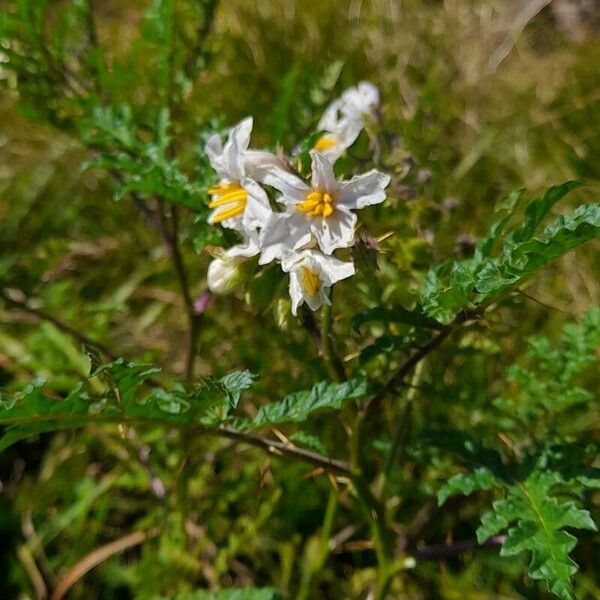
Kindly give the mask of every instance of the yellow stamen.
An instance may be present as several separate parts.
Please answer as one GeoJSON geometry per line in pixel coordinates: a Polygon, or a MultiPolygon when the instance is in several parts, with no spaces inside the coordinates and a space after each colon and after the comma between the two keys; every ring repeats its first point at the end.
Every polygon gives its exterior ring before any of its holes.
{"type": "Polygon", "coordinates": [[[219,223],[227,219],[235,217],[243,213],[245,208],[245,203],[243,204],[237,204],[231,208],[222,211],[213,217],[212,223],[219,223]]]}
{"type": "Polygon", "coordinates": [[[311,298],[316,296],[321,288],[322,282],[319,276],[310,270],[308,267],[302,266],[302,275],[301,279],[302,285],[307,293],[311,298]]]}
{"type": "Polygon", "coordinates": [[[209,203],[209,208],[215,208],[222,205],[242,200],[245,202],[247,198],[247,192],[241,188],[240,190],[227,193],[214,200],[209,203]]]}
{"type": "Polygon", "coordinates": [[[333,136],[324,135],[317,140],[314,146],[314,149],[319,150],[326,150],[334,147],[338,144],[336,140],[333,136]]]}
{"type": "Polygon", "coordinates": [[[238,182],[227,183],[219,184],[208,189],[207,192],[212,195],[217,197],[210,201],[209,208],[213,209],[224,206],[225,208],[217,213],[212,219],[212,223],[219,223],[227,219],[235,217],[241,214],[245,211],[248,193],[242,188],[238,182]]]}
{"type": "Polygon", "coordinates": [[[324,218],[327,218],[333,214],[334,210],[332,205],[330,204],[324,204],[322,208],[323,208],[323,213],[322,213],[324,218]]]}
{"type": "Polygon", "coordinates": [[[300,211],[311,217],[321,217],[326,218],[332,215],[334,211],[334,199],[328,192],[312,191],[307,195],[303,201],[298,204],[296,208],[300,211]]]}
{"type": "Polygon", "coordinates": [[[240,189],[239,183],[235,182],[228,183],[224,183],[218,184],[209,188],[207,192],[212,195],[216,194],[221,195],[233,191],[240,189]]]}

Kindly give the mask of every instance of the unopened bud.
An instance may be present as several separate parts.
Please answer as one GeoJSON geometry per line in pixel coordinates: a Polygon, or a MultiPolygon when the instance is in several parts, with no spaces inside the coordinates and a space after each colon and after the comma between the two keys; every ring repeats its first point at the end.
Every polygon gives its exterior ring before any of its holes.
{"type": "Polygon", "coordinates": [[[225,258],[215,258],[209,265],[207,272],[207,286],[214,294],[228,294],[233,292],[238,286],[242,279],[239,267],[242,259],[223,257],[225,258]]]}

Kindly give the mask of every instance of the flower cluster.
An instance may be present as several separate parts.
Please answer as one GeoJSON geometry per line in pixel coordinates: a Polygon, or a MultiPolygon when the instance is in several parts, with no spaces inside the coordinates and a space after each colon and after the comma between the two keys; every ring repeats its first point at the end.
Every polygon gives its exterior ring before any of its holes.
{"type": "Polygon", "coordinates": [[[335,178],[333,164],[357,138],[369,118],[374,118],[379,105],[379,93],[371,83],[363,82],[356,87],[347,90],[327,108],[318,125],[320,135],[310,153],[312,168],[310,184],[292,171],[286,161],[269,152],[248,149],[253,122],[250,116],[231,129],[225,143],[215,133],[206,143],[206,154],[221,181],[207,191],[211,195],[209,223],[237,230],[243,242],[230,248],[212,262],[207,273],[208,286],[214,293],[226,293],[236,286],[237,266],[248,257],[258,256],[261,266],[277,260],[283,271],[289,274],[289,289],[293,315],[304,301],[313,311],[329,301],[329,290],[333,284],[354,274],[354,263],[340,260],[332,255],[336,250],[353,246],[357,219],[354,211],[383,201],[390,177],[374,170],[342,182],[335,178]],[[275,204],[278,210],[272,210],[264,185],[276,190],[275,204]]]}

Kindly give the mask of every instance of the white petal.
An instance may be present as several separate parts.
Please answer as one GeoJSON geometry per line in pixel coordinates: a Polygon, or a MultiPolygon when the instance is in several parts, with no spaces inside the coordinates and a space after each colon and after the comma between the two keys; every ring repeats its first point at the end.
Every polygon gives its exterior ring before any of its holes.
{"type": "Polygon", "coordinates": [[[236,246],[232,246],[225,254],[226,257],[231,258],[245,257],[248,258],[255,256],[260,252],[259,235],[258,231],[252,231],[244,235],[244,241],[236,246]]]}
{"type": "Polygon", "coordinates": [[[310,244],[312,238],[309,220],[304,213],[296,211],[286,213],[286,220],[289,231],[290,239],[290,247],[295,250],[301,249],[310,244]]]}
{"type": "MultiPolygon", "coordinates": [[[[240,232],[244,230],[244,227],[242,221],[242,215],[238,215],[218,222],[220,225],[228,229],[232,229],[240,232]]],[[[215,220],[219,217],[221,213],[227,211],[230,207],[226,205],[215,208],[208,217],[208,224],[215,224],[215,220]]]]}
{"type": "Polygon", "coordinates": [[[263,188],[250,178],[246,177],[241,182],[241,186],[245,189],[248,194],[245,210],[243,215],[242,222],[244,229],[248,231],[261,227],[266,223],[272,213],[267,195],[263,188]]]}
{"type": "Polygon", "coordinates": [[[209,264],[207,272],[207,286],[213,293],[220,294],[226,294],[232,292],[236,287],[240,281],[239,265],[242,259],[220,258],[216,258],[209,264]]]}
{"type": "Polygon", "coordinates": [[[363,120],[361,116],[353,115],[351,116],[345,116],[339,120],[336,126],[335,132],[328,133],[327,137],[335,144],[330,147],[323,149],[312,149],[317,152],[323,156],[333,165],[338,158],[354,143],[360,134],[364,126],[363,120]]]}
{"type": "Polygon", "coordinates": [[[310,229],[316,240],[321,250],[326,254],[331,255],[335,249],[350,247],[354,242],[355,228],[357,220],[356,215],[348,210],[344,206],[338,205],[332,215],[326,219],[312,219],[310,225],[310,229]]]}
{"type": "Polygon", "coordinates": [[[324,154],[316,150],[311,150],[310,153],[312,160],[312,188],[321,191],[335,192],[338,188],[338,183],[335,177],[332,164],[324,155],[324,154]]]}
{"type": "Polygon", "coordinates": [[[341,116],[340,110],[342,103],[341,98],[338,98],[331,102],[325,110],[317,126],[318,130],[332,133],[337,130],[338,123],[341,116]]]}
{"type": "Polygon", "coordinates": [[[345,151],[347,147],[342,143],[339,140],[335,145],[325,149],[315,150],[321,154],[333,165],[337,160],[345,151]]]}
{"type": "Polygon", "coordinates": [[[230,135],[234,141],[240,152],[245,152],[248,148],[253,125],[253,118],[250,116],[241,121],[231,130],[230,135]]]}
{"type": "Polygon", "coordinates": [[[372,170],[364,174],[356,176],[350,180],[341,184],[338,199],[345,206],[349,208],[360,209],[370,205],[381,203],[386,197],[385,189],[390,181],[390,177],[376,170],[372,170]]]}
{"type": "Polygon", "coordinates": [[[296,316],[298,307],[304,302],[314,311],[321,307],[324,304],[331,304],[328,295],[329,287],[321,286],[315,295],[309,295],[302,285],[302,265],[297,265],[294,269],[290,271],[290,276],[289,291],[292,302],[292,313],[296,316]]]}
{"type": "Polygon", "coordinates": [[[300,247],[310,242],[310,231],[303,231],[297,228],[290,228],[290,215],[283,213],[272,213],[262,229],[260,240],[261,252],[259,264],[267,264],[276,259],[280,260],[287,253],[292,251],[296,245],[300,247]]]}
{"type": "Polygon", "coordinates": [[[245,174],[262,183],[270,168],[276,167],[285,170],[286,166],[285,162],[280,158],[274,154],[266,151],[258,150],[247,150],[244,157],[245,161],[245,174]]]}
{"type": "Polygon", "coordinates": [[[285,250],[282,254],[281,259],[281,267],[284,272],[289,272],[293,270],[301,263],[306,259],[307,253],[311,252],[310,250],[306,250],[296,251],[285,250]]]}
{"type": "Polygon", "coordinates": [[[214,134],[209,137],[205,145],[205,151],[212,167],[221,179],[228,179],[228,173],[224,167],[222,158],[223,150],[223,145],[219,134],[214,134]]]}
{"type": "Polygon", "coordinates": [[[298,306],[304,301],[312,310],[316,310],[324,304],[330,304],[329,291],[333,284],[354,274],[354,266],[352,262],[344,262],[313,249],[309,249],[298,252],[287,252],[282,259],[282,269],[290,274],[290,295],[292,299],[294,315],[298,306]],[[306,268],[319,277],[321,284],[316,294],[310,296],[303,286],[303,268],[306,268]]]}
{"type": "Polygon", "coordinates": [[[303,288],[300,281],[300,274],[298,271],[290,272],[289,292],[292,304],[291,309],[292,314],[295,315],[297,314],[297,310],[300,305],[304,301],[304,297],[303,288]]]}
{"type": "Polygon", "coordinates": [[[372,84],[363,80],[357,87],[347,89],[342,95],[342,110],[345,114],[366,115],[373,115],[379,104],[379,90],[372,84]]]}
{"type": "Polygon", "coordinates": [[[239,123],[230,130],[229,136],[223,148],[222,159],[223,167],[227,172],[227,177],[233,181],[240,181],[243,177],[245,173],[244,162],[244,156],[249,144],[253,121],[252,117],[248,117],[239,123]]]}
{"type": "Polygon", "coordinates": [[[268,170],[263,179],[263,183],[272,187],[278,190],[283,194],[283,198],[293,201],[303,200],[310,188],[300,178],[285,170],[278,167],[273,167],[268,170]]]}
{"type": "Polygon", "coordinates": [[[311,308],[314,312],[324,304],[331,304],[328,296],[329,288],[322,287],[315,296],[309,296],[307,293],[304,297],[305,302],[311,308]]]}
{"type": "Polygon", "coordinates": [[[311,259],[319,266],[321,278],[325,287],[329,287],[340,280],[353,276],[355,273],[355,268],[353,262],[344,262],[334,257],[325,255],[317,252],[314,252],[311,259]]]}
{"type": "Polygon", "coordinates": [[[370,106],[378,106],[380,102],[380,96],[378,88],[370,82],[366,81],[363,81],[358,84],[358,90],[362,97],[366,102],[370,106]]]}
{"type": "Polygon", "coordinates": [[[364,122],[362,118],[354,116],[350,117],[346,117],[340,124],[340,128],[338,129],[337,136],[339,138],[339,142],[338,146],[343,148],[344,150],[350,147],[356,140],[364,127],[364,122]]]}

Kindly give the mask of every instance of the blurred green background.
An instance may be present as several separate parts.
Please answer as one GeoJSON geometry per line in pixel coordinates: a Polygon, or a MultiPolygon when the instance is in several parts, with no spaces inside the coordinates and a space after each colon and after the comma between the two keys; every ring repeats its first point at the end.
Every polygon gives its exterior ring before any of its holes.
{"type": "MultiPolygon", "coordinates": [[[[288,151],[311,131],[322,109],[343,89],[367,78],[382,90],[383,131],[390,149],[381,166],[394,175],[389,204],[370,211],[366,226],[374,234],[394,233],[382,246],[380,283],[373,289],[365,275],[356,284],[369,302],[412,299],[425,266],[472,251],[473,238],[485,231],[498,200],[511,190],[525,187],[531,195],[568,179],[582,179],[587,187],[573,194],[572,203],[600,192],[600,9],[597,2],[582,0],[351,0],[347,1],[227,0],[217,3],[202,49],[206,62],[183,92],[185,102],[177,106],[177,156],[193,180],[203,132],[212,121],[227,125],[254,114],[256,146],[280,144],[288,151]]],[[[245,448],[228,454],[226,445],[196,439],[193,456],[182,456],[177,436],[160,431],[144,432],[143,439],[123,439],[115,428],[45,436],[14,447],[0,457],[1,598],[35,598],[36,573],[48,582],[97,546],[143,524],[168,523],[169,533],[156,542],[104,562],[73,589],[72,599],[150,598],[207,582],[215,585],[271,582],[284,591],[294,588],[301,560],[321,522],[329,482],[307,480],[305,470],[294,464],[272,471],[269,459],[245,448]],[[183,500],[177,471],[185,460],[198,463],[183,500]],[[148,488],[155,475],[168,488],[164,497],[148,488]]],[[[3,287],[18,288],[39,307],[130,359],[153,361],[170,373],[183,372],[183,335],[186,325],[169,260],[130,199],[113,200],[114,182],[102,169],[81,170],[90,153],[68,127],[45,123],[17,93],[12,73],[4,69],[0,39],[0,76],[7,84],[0,91],[0,275],[3,287]]],[[[479,419],[505,370],[523,351],[525,336],[538,332],[555,340],[561,324],[600,304],[599,245],[594,242],[545,269],[520,297],[461,343],[459,356],[443,353],[428,374],[430,382],[444,375],[447,385],[462,377],[463,390],[452,416],[434,415],[468,426],[479,419]]],[[[278,304],[239,296],[212,299],[202,332],[197,372],[221,374],[234,367],[259,372],[258,399],[306,387],[325,373],[307,338],[278,304]]],[[[0,304],[0,382],[15,388],[32,377],[47,377],[58,392],[88,370],[79,342],[40,316],[0,304]]],[[[520,563],[502,562],[492,554],[458,559],[447,565],[428,563],[416,572],[405,593],[410,598],[537,598],[546,596],[516,575],[520,563]]],[[[152,98],[153,88],[144,85],[143,15],[150,2],[105,0],[94,3],[99,40],[111,59],[133,56],[130,74],[115,85],[113,100],[127,100],[135,87],[138,105],[152,98]]],[[[351,549],[335,556],[317,598],[359,598],[370,561],[351,549]]],[[[361,308],[349,284],[341,284],[338,332],[342,354],[351,368],[357,368],[358,343],[346,317],[361,308]]],[[[191,213],[182,216],[183,252],[194,295],[204,291],[208,252],[194,252],[195,225],[191,213]]],[[[579,550],[581,595],[600,599],[600,548],[590,543],[579,550]]],[[[458,540],[473,531],[478,513],[468,504],[456,507],[464,523],[454,532],[458,540]]],[[[431,482],[424,477],[409,513],[431,496],[431,482]]],[[[334,445],[339,436],[339,424],[330,423],[323,433],[334,445]]],[[[367,366],[376,376],[391,366],[375,362],[367,366]]]]}

